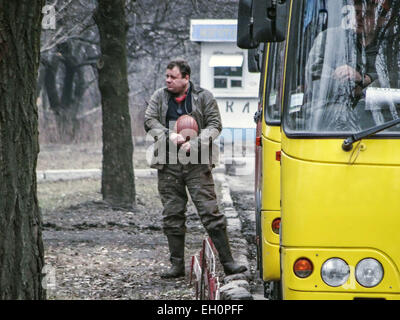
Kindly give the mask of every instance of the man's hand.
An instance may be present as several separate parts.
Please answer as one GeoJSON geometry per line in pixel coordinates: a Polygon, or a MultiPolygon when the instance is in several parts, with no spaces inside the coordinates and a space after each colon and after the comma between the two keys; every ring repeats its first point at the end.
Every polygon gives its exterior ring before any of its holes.
{"type": "Polygon", "coordinates": [[[183,151],[188,152],[190,152],[190,143],[188,142],[186,142],[182,144],[181,149],[182,150],[183,148],[183,151]]]}
{"type": "Polygon", "coordinates": [[[174,132],[172,132],[169,137],[172,142],[176,145],[179,145],[185,142],[185,141],[184,137],[180,134],[178,134],[174,132]]]}
{"type": "Polygon", "coordinates": [[[334,75],[338,80],[343,81],[350,80],[359,83],[363,81],[363,79],[360,73],[353,68],[347,65],[344,65],[339,67],[334,71],[334,75]]]}

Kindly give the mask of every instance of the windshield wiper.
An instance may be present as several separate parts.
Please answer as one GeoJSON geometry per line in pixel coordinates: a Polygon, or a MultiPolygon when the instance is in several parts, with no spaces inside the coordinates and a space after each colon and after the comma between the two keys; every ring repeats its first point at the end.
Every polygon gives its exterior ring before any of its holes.
{"type": "Polygon", "coordinates": [[[352,150],[353,146],[353,143],[369,136],[399,124],[400,124],[400,118],[398,119],[392,120],[383,124],[376,126],[360,132],[352,135],[344,140],[343,145],[342,143],[342,148],[344,151],[348,151],[352,150]]]}

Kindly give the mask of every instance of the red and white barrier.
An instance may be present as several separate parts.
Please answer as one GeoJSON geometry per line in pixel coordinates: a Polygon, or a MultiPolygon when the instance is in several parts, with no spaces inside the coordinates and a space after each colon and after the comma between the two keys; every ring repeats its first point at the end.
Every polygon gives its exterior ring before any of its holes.
{"type": "Polygon", "coordinates": [[[216,251],[214,246],[210,238],[207,238],[203,240],[202,250],[199,253],[199,259],[196,255],[192,257],[190,279],[190,283],[194,282],[195,290],[196,300],[220,300],[220,291],[219,293],[220,286],[218,277],[216,275],[216,260],[215,255],[216,251]]]}

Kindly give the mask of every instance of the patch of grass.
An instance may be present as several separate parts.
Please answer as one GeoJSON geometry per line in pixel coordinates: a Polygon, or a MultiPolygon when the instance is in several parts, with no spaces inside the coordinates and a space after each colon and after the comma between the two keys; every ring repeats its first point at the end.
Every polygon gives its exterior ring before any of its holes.
{"type": "Polygon", "coordinates": [[[40,209],[47,211],[53,211],[60,208],[65,208],[85,202],[90,201],[97,201],[101,200],[100,187],[100,180],[88,179],[83,179],[81,180],[77,180],[41,183],[38,186],[37,191],[40,209]]]}
{"type": "MultiPolygon", "coordinates": [[[[44,170],[71,169],[101,169],[102,165],[102,144],[75,144],[73,145],[51,144],[40,146],[40,152],[38,156],[37,170],[41,171],[44,170]]],[[[133,158],[134,168],[138,169],[149,168],[149,166],[146,160],[146,146],[134,146],[133,158]]]]}

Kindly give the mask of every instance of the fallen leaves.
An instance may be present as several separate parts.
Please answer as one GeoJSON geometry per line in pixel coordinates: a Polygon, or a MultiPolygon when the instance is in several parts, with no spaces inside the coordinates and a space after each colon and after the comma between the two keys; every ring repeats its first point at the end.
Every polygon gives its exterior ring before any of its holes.
{"type": "MultiPolygon", "coordinates": [[[[190,300],[195,298],[193,286],[189,284],[190,257],[201,249],[201,245],[205,232],[191,203],[188,207],[188,233],[186,245],[186,278],[171,280],[160,279],[159,274],[169,267],[169,252],[166,239],[162,232],[162,207],[157,195],[157,183],[155,177],[144,181],[138,180],[136,187],[141,200],[134,212],[112,210],[102,202],[95,186],[97,182],[93,181],[94,186],[89,186],[91,181],[68,183],[69,191],[68,196],[63,198],[63,205],[55,209],[43,210],[44,228],[43,235],[45,247],[45,262],[55,268],[56,285],[54,289],[48,291],[48,299],[108,299],[147,299],[190,300]],[[84,189],[88,198],[93,200],[81,202],[84,189]]],[[[55,189],[63,189],[61,185],[55,189]]]]}

